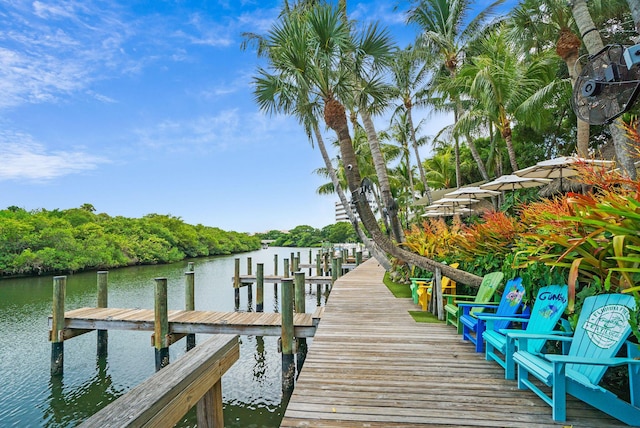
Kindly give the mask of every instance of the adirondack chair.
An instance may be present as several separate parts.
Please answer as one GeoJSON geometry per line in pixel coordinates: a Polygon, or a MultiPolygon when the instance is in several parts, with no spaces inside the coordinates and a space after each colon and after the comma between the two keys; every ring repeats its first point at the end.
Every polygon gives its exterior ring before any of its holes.
{"type": "Polygon", "coordinates": [[[630,315],[629,310],[635,308],[634,296],[619,294],[607,294],[589,297],[585,299],[573,337],[546,335],[529,335],[525,333],[517,333],[518,349],[513,356],[518,368],[518,389],[529,388],[552,407],[552,416],[555,421],[566,421],[566,393],[573,396],[625,423],[636,426],[640,426],[640,363],[638,345],[627,343],[627,358],[615,357],[631,331],[629,320],[630,315]],[[608,367],[628,365],[631,402],[623,401],[606,389],[598,385],[608,367]],[[529,350],[528,339],[565,340],[571,343],[568,355],[538,355],[529,350]],[[551,389],[551,396],[547,395],[529,379],[530,373],[551,389]]]}
{"type": "Polygon", "coordinates": [[[413,277],[408,279],[411,281],[410,288],[412,294],[412,298],[415,304],[419,304],[419,296],[418,291],[422,285],[423,286],[424,286],[431,282],[432,278],[425,278],[413,277]]]}
{"type": "MultiPolygon", "coordinates": [[[[461,308],[457,305],[460,303],[486,303],[490,302],[495,292],[504,276],[502,272],[495,272],[485,275],[476,295],[475,296],[455,295],[448,294],[443,296],[447,298],[447,303],[445,306],[445,323],[453,325],[457,328],[459,334],[462,334],[462,324],[458,321],[461,314],[461,308]]],[[[482,311],[482,308],[472,308],[471,313],[478,313],[482,311]]]]}
{"type": "MultiPolygon", "coordinates": [[[[487,314],[479,314],[478,318],[487,323],[483,336],[485,343],[485,357],[487,361],[495,361],[505,369],[505,379],[515,380],[515,364],[513,360],[513,354],[515,350],[515,339],[508,333],[513,332],[524,331],[528,333],[545,334],[551,333],[563,314],[568,302],[568,290],[566,285],[553,285],[540,288],[528,319],[524,319],[517,317],[511,318],[511,321],[519,321],[527,324],[524,330],[505,330],[502,324],[507,319],[503,318],[497,318],[487,314]]],[[[529,348],[531,352],[538,353],[544,345],[545,340],[529,340],[529,348]]]]}
{"type": "MultiPolygon", "coordinates": [[[[492,313],[495,318],[492,323],[492,329],[499,330],[499,329],[508,328],[513,317],[518,317],[517,313],[520,309],[525,292],[524,286],[522,284],[522,278],[518,277],[508,281],[501,299],[499,305],[493,304],[461,303],[459,305],[462,309],[462,314],[458,320],[462,325],[462,332],[463,340],[472,342],[475,346],[475,352],[484,352],[484,346],[483,333],[485,330],[485,322],[482,318],[483,314],[492,313]],[[474,314],[470,312],[475,308],[485,308],[481,314],[474,314]]],[[[524,314],[519,314],[520,318],[524,317],[524,314]]]]}
{"type": "MultiPolygon", "coordinates": [[[[431,299],[432,291],[433,280],[419,285],[418,292],[418,302],[421,306],[423,311],[427,310],[429,303],[431,299]]],[[[456,291],[456,282],[450,279],[449,277],[443,276],[441,280],[441,284],[442,294],[449,294],[453,295],[456,291]]],[[[450,266],[453,268],[458,268],[459,263],[452,263],[450,266]]]]}

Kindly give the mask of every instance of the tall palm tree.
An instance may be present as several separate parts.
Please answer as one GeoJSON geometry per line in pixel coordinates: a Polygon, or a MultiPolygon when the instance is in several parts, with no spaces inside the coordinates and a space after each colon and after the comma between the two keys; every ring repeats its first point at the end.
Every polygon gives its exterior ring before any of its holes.
{"type": "Polygon", "coordinates": [[[350,203],[340,185],[324,143],[317,119],[322,114],[318,94],[311,91],[297,71],[297,67],[303,65],[306,48],[305,44],[304,17],[309,13],[307,9],[282,15],[289,25],[277,27],[265,38],[261,38],[261,53],[267,57],[275,73],[271,73],[264,69],[258,69],[258,75],[254,78],[255,92],[255,99],[260,108],[265,111],[271,113],[281,112],[295,116],[304,127],[311,142],[314,136],[337,194],[356,232],[378,262],[388,269],[390,264],[386,256],[377,245],[371,242],[358,225],[357,218],[351,209],[350,203]]]}
{"type": "Polygon", "coordinates": [[[269,60],[271,66],[286,80],[293,81],[303,94],[315,93],[322,104],[325,123],[335,132],[339,142],[341,157],[346,167],[346,177],[353,202],[364,225],[376,243],[388,253],[411,264],[430,270],[440,268],[443,274],[463,283],[477,286],[482,279],[474,275],[455,269],[398,247],[383,234],[369,205],[362,187],[362,181],[349,130],[345,104],[354,93],[353,69],[367,64],[374,68],[378,65],[375,50],[369,51],[370,46],[358,44],[354,40],[367,40],[368,38],[353,38],[350,29],[339,11],[329,6],[319,6],[299,19],[293,19],[285,15],[271,30],[268,38],[273,45],[269,60]],[[354,64],[356,50],[361,53],[362,64],[354,64]]]}
{"type": "Polygon", "coordinates": [[[512,139],[512,126],[519,108],[526,99],[539,89],[547,84],[553,77],[550,73],[554,71],[550,55],[544,52],[540,55],[532,58],[525,63],[521,61],[520,54],[513,45],[508,42],[504,26],[501,26],[489,34],[481,43],[480,54],[469,59],[460,70],[453,83],[468,88],[468,94],[478,102],[474,105],[477,110],[466,112],[465,118],[459,118],[458,127],[464,127],[467,120],[475,120],[475,114],[482,114],[493,123],[501,134],[506,144],[512,171],[519,169],[512,139]]]}
{"type": "MultiPolygon", "coordinates": [[[[483,34],[489,19],[496,9],[505,0],[497,0],[481,11],[472,20],[467,19],[471,12],[472,0],[420,0],[412,1],[413,5],[408,12],[408,22],[418,25],[421,32],[418,37],[417,45],[424,47],[439,57],[443,68],[451,79],[455,77],[462,63],[465,52],[474,41],[483,34]]],[[[472,139],[468,138],[467,143],[484,178],[489,179],[482,159],[481,159],[472,139]]],[[[445,92],[453,103],[454,122],[458,119],[462,113],[461,101],[458,94],[445,92]]],[[[454,141],[456,164],[456,181],[458,188],[461,184],[459,145],[457,137],[454,141]]]]}
{"type": "Polygon", "coordinates": [[[430,204],[432,201],[431,192],[427,182],[419,151],[419,143],[416,134],[416,127],[413,121],[413,108],[425,104],[422,97],[425,93],[425,87],[428,77],[428,69],[426,63],[422,61],[422,56],[417,54],[415,49],[410,45],[406,49],[397,51],[391,67],[391,76],[392,80],[391,91],[391,96],[401,101],[394,112],[393,121],[397,115],[403,115],[402,120],[407,122],[405,129],[409,131],[409,135],[416,159],[421,181],[423,185],[425,194],[430,204]]]}
{"type": "MultiPolygon", "coordinates": [[[[524,48],[524,52],[532,50],[539,52],[549,47],[549,43],[554,42],[555,46],[555,51],[565,63],[571,79],[571,85],[574,86],[582,68],[581,64],[578,60],[582,43],[570,10],[565,0],[525,0],[512,11],[510,22],[512,24],[511,33],[516,41],[524,48]]],[[[589,154],[589,123],[577,118],[577,127],[576,148],[578,156],[587,158],[589,154]]]]}

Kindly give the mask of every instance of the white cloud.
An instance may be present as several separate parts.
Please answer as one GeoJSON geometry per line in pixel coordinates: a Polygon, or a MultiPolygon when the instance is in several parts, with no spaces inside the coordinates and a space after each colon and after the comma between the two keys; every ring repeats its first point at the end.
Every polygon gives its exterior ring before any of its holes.
{"type": "Polygon", "coordinates": [[[282,135],[298,134],[300,129],[291,118],[283,116],[268,117],[258,112],[244,112],[238,108],[222,111],[216,115],[201,116],[196,118],[183,120],[165,120],[152,127],[140,128],[134,131],[137,136],[139,144],[147,149],[161,150],[171,152],[181,152],[194,151],[202,153],[231,150],[234,146],[247,145],[262,145],[271,143],[276,144],[282,143],[282,135]]]}
{"type": "Polygon", "coordinates": [[[82,151],[62,151],[50,152],[42,144],[35,142],[30,135],[18,132],[0,131],[0,140],[0,181],[12,180],[45,181],[72,174],[94,169],[101,163],[108,163],[107,159],[88,154],[82,151]]]}

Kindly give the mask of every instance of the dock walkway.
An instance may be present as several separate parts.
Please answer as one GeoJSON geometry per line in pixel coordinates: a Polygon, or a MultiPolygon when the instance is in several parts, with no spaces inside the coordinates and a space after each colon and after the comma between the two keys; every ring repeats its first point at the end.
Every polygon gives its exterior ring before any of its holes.
{"type": "MultiPolygon", "coordinates": [[[[219,312],[172,310],[168,312],[169,334],[236,334],[270,336],[281,336],[281,313],[247,312],[219,312]]],[[[65,332],[69,337],[73,337],[75,331],[92,330],[123,330],[154,331],[154,309],[90,308],[79,308],[65,313],[65,332]]],[[[315,313],[294,314],[294,332],[299,337],[312,337],[324,308],[318,308],[315,313]]],[[[50,316],[49,321],[50,328],[52,321],[50,316]]]]}
{"type": "Polygon", "coordinates": [[[503,369],[493,362],[486,361],[483,354],[475,353],[472,344],[464,343],[453,327],[442,324],[416,323],[407,311],[418,309],[411,299],[396,299],[383,284],[384,270],[372,259],[337,280],[334,286],[282,421],[281,427],[403,427],[416,426],[447,427],[533,427],[564,426],[601,428],[627,426],[584,403],[569,397],[566,423],[555,423],[551,417],[551,408],[530,391],[518,390],[516,382],[505,380],[503,369]]]}

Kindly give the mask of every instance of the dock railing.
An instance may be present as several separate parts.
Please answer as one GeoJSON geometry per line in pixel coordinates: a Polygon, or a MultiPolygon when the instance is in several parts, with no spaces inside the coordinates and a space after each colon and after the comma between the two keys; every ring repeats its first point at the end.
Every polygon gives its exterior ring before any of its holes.
{"type": "Polygon", "coordinates": [[[197,427],[224,427],[221,380],[222,376],[239,359],[239,337],[235,335],[217,335],[197,346],[173,363],[165,367],[82,423],[80,427],[174,427],[193,406],[197,404],[197,427]]]}

